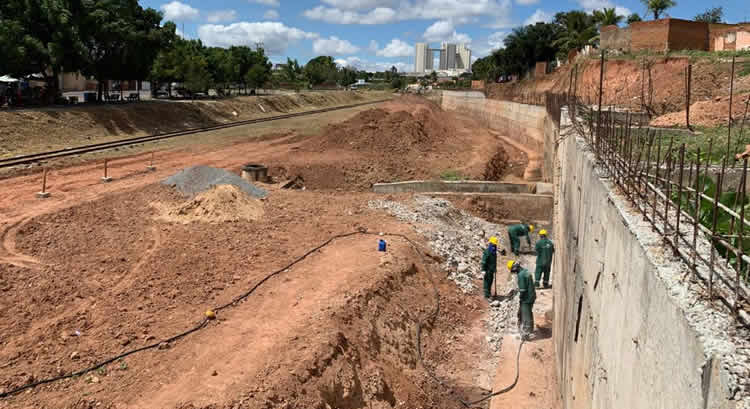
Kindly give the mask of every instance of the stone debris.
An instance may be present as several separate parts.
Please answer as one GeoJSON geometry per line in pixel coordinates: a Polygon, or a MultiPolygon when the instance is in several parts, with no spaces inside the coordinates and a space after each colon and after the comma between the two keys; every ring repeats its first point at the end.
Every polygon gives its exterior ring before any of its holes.
{"type": "MultiPolygon", "coordinates": [[[[370,208],[384,210],[400,220],[412,223],[415,231],[427,238],[430,248],[445,260],[441,266],[451,280],[466,294],[471,293],[481,297],[481,284],[482,276],[480,265],[483,252],[491,235],[499,238],[499,249],[509,249],[506,226],[494,224],[455,208],[449,200],[416,195],[411,206],[388,200],[376,200],[368,202],[370,208]]],[[[517,334],[517,308],[518,298],[514,296],[506,298],[501,296],[509,294],[511,290],[516,288],[516,283],[504,269],[505,261],[512,259],[498,255],[498,280],[497,291],[501,295],[500,299],[492,301],[485,320],[488,331],[487,342],[496,353],[500,350],[502,339],[505,334],[517,334]]],[[[524,266],[533,266],[533,258],[523,255],[520,260],[524,266]]]]}
{"type": "Polygon", "coordinates": [[[187,196],[192,197],[200,193],[219,185],[233,185],[248,194],[256,198],[263,198],[267,196],[267,192],[246,181],[239,176],[226,170],[207,166],[194,166],[183,170],[165,179],[162,183],[175,188],[183,194],[187,196]]]}

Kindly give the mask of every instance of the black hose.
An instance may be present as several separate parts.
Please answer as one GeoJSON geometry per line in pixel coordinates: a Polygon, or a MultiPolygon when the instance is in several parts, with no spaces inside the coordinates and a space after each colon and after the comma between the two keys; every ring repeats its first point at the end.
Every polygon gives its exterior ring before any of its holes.
{"type": "MultiPolygon", "coordinates": [[[[134,349],[95,364],[87,368],[72,373],[49,378],[34,382],[0,393],[0,400],[28,389],[62,380],[80,376],[105,366],[111,363],[137,353],[156,348],[165,343],[170,343],[205,328],[210,319],[204,317],[200,322],[190,329],[171,337],[140,348],[134,349]]],[[[235,305],[248,297],[263,284],[273,277],[287,270],[302,261],[315,252],[325,247],[337,239],[349,237],[356,235],[369,235],[401,238],[408,242],[425,262],[424,253],[416,243],[405,235],[396,233],[372,233],[361,230],[332,236],[321,244],[308,251],[285,266],[267,275],[246,292],[235,298],[230,302],[215,308],[213,311],[218,312],[235,305]]],[[[439,315],[440,311],[440,298],[438,290],[431,273],[428,278],[432,285],[435,299],[435,309],[424,319],[415,319],[418,361],[428,376],[447,389],[451,389],[441,380],[425,365],[422,354],[421,341],[422,328],[426,321],[432,325],[439,315]]],[[[463,406],[468,408],[500,394],[505,393],[514,388],[519,378],[520,366],[520,352],[524,342],[523,340],[518,349],[516,377],[512,385],[500,391],[491,394],[475,402],[469,402],[456,398],[463,406]]]]}

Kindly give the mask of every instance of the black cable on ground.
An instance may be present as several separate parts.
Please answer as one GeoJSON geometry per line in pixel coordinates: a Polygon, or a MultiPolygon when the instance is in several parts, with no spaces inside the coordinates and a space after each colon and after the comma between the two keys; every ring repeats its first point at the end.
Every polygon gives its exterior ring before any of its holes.
{"type": "MultiPolygon", "coordinates": [[[[190,329],[171,337],[140,348],[134,349],[95,364],[87,368],[72,373],[49,378],[34,382],[0,393],[0,399],[5,398],[35,387],[71,378],[77,377],[96,370],[116,361],[137,353],[156,348],[163,344],[173,342],[204,328],[210,319],[204,317],[200,322],[190,329]]],[[[405,235],[396,233],[372,233],[362,230],[348,233],[334,235],[324,242],[303,254],[285,266],[267,275],[246,292],[235,298],[230,302],[215,308],[214,313],[235,305],[248,297],[262,285],[274,276],[278,275],[304,260],[309,256],[338,239],[359,235],[365,235],[389,237],[398,237],[407,241],[425,262],[424,253],[416,243],[405,235]]],[[[432,285],[435,299],[435,309],[424,319],[415,319],[418,361],[428,376],[447,389],[452,389],[436,376],[424,363],[421,345],[421,336],[422,328],[427,321],[431,326],[440,314],[440,298],[438,290],[431,273],[427,276],[432,285]]],[[[475,402],[467,402],[460,398],[455,398],[466,408],[489,399],[494,396],[507,392],[514,388],[518,381],[520,369],[520,352],[524,342],[523,340],[519,346],[516,367],[516,377],[512,385],[500,391],[495,392],[475,402]]]]}

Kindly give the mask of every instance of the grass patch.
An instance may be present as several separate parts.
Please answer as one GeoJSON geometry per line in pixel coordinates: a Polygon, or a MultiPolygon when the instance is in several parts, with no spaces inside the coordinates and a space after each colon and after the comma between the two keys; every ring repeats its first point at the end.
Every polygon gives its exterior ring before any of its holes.
{"type": "MultiPolygon", "coordinates": [[[[661,142],[662,146],[662,156],[668,148],[671,139],[673,142],[673,149],[677,151],[682,143],[686,145],[685,163],[695,162],[698,158],[698,149],[700,149],[700,162],[704,165],[708,159],[713,164],[720,164],[727,152],[727,146],[728,130],[726,126],[712,127],[695,127],[696,133],[692,133],[684,131],[670,130],[661,130],[657,131],[653,149],[661,142]],[[708,154],[710,143],[712,143],[710,158],[708,154]]],[[[740,141],[739,127],[733,127],[732,130],[729,164],[731,165],[734,154],[743,152],[746,144],[750,143],[750,133],[746,128],[740,141]]],[[[651,154],[655,159],[655,151],[651,154]]]]}
{"type": "Polygon", "coordinates": [[[460,171],[452,169],[450,169],[443,171],[440,175],[440,179],[446,181],[455,181],[464,180],[465,178],[463,174],[460,171]]]}
{"type": "Polygon", "coordinates": [[[742,64],[738,73],[738,77],[743,77],[749,75],[750,75],[750,61],[749,61],[742,63],[742,64]]]}

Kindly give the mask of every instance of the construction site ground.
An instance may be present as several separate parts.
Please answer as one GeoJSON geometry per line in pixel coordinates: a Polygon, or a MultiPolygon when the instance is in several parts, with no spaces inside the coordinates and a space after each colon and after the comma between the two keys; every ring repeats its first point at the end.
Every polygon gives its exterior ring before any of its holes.
{"type": "MultiPolygon", "coordinates": [[[[201,330],[171,343],[129,356],[82,376],[44,385],[0,400],[0,408],[391,408],[463,408],[457,398],[478,399],[491,389],[514,381],[517,334],[508,331],[500,349],[493,347],[497,333],[487,322],[491,308],[478,291],[462,292],[450,278],[442,257],[420,232],[425,223],[405,222],[369,205],[382,197],[369,192],[371,183],[437,177],[449,169],[479,180],[490,171],[495,179],[514,179],[523,174],[524,153],[502,145],[487,128],[417,97],[404,97],[373,107],[219,131],[145,147],[110,162],[111,183],[101,183],[102,169],[98,155],[57,164],[48,177],[49,199],[37,199],[41,177],[37,168],[0,180],[0,267],[0,305],[7,318],[0,323],[0,393],[31,382],[77,371],[115,355],[166,339],[200,323],[206,310],[231,301],[267,276],[335,235],[365,230],[376,235],[354,235],[336,240],[266,282],[247,299],[221,312],[201,330]],[[197,217],[181,224],[164,218],[162,210],[182,207],[188,199],[158,182],[186,167],[205,164],[234,172],[248,162],[268,164],[274,183],[258,184],[270,193],[264,200],[250,199],[248,218],[221,222],[197,217]],[[419,245],[419,252],[403,238],[386,235],[388,252],[377,252],[378,233],[406,235],[419,245]],[[296,178],[301,189],[281,189],[278,182],[296,178]],[[156,171],[145,169],[155,148],[156,171]],[[499,168],[497,157],[507,157],[513,165],[499,168]],[[439,304],[439,314],[428,320],[439,304]]],[[[493,399],[492,408],[509,398],[527,408],[558,408],[546,309],[551,305],[552,291],[540,291],[536,318],[541,334],[522,349],[520,384],[506,396],[493,399]]],[[[411,194],[389,195],[387,200],[407,204],[415,200],[411,194]]],[[[504,293],[513,280],[504,274],[498,292],[504,293]]],[[[479,264],[478,247],[465,256],[479,264]]],[[[533,257],[526,255],[523,262],[533,269],[533,257]]]]}

